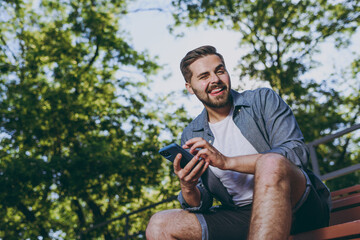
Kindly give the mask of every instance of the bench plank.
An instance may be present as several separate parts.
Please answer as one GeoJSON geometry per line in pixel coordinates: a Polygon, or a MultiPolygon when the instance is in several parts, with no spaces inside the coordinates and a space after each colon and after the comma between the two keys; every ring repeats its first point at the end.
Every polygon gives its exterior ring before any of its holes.
{"type": "Polygon", "coordinates": [[[314,230],[312,231],[306,232],[291,236],[290,239],[293,240],[307,240],[311,239],[322,240],[329,240],[333,239],[342,238],[350,239],[349,236],[352,239],[360,238],[360,220],[355,220],[357,221],[348,222],[331,226],[314,230]]]}
{"type": "Polygon", "coordinates": [[[331,197],[334,199],[335,199],[339,196],[349,194],[349,193],[360,192],[360,184],[356,185],[342,189],[336,191],[332,191],[331,193],[331,197]]]}
{"type": "Polygon", "coordinates": [[[351,187],[337,191],[332,194],[333,201],[332,202],[332,211],[330,217],[330,226],[347,222],[358,220],[360,219],[360,184],[355,186],[351,187]]]}
{"type": "Polygon", "coordinates": [[[332,210],[330,218],[330,226],[302,233],[297,234],[290,237],[291,240],[304,240],[313,239],[320,240],[325,239],[329,240],[334,239],[356,239],[360,240],[360,185],[357,185],[350,187],[332,192],[331,191],[332,203],[332,210]]]}
{"type": "Polygon", "coordinates": [[[333,212],[337,211],[339,209],[344,208],[348,208],[353,206],[354,205],[360,205],[360,193],[355,193],[357,194],[352,194],[342,198],[338,199],[332,201],[332,206],[333,212]]]}
{"type": "Polygon", "coordinates": [[[360,219],[360,206],[355,207],[331,213],[330,218],[330,226],[343,223],[360,219]]]}

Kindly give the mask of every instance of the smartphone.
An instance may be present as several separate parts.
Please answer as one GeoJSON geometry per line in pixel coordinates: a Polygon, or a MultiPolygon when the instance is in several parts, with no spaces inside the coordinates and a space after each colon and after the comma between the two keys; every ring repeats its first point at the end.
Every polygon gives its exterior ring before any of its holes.
{"type": "Polygon", "coordinates": [[[180,163],[181,168],[184,168],[186,165],[194,156],[184,149],[177,144],[175,143],[173,143],[159,150],[159,153],[167,159],[172,162],[173,162],[177,154],[181,152],[182,156],[180,163]]]}

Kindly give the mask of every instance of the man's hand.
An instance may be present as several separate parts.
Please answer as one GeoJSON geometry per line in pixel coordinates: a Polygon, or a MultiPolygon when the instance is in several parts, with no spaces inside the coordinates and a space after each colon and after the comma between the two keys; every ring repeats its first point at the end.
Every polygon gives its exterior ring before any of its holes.
{"type": "Polygon", "coordinates": [[[174,169],[174,173],[178,176],[180,181],[181,187],[184,190],[192,190],[195,188],[199,178],[204,173],[207,168],[209,164],[202,160],[199,161],[199,157],[195,156],[194,157],[184,168],[181,168],[180,163],[180,161],[182,157],[182,156],[179,152],[175,158],[173,163],[174,169]]]}
{"type": "Polygon", "coordinates": [[[182,156],[179,152],[175,158],[173,163],[174,169],[174,173],[179,177],[182,194],[186,202],[191,206],[195,207],[200,205],[201,199],[201,194],[199,190],[196,186],[200,177],[206,170],[208,167],[210,165],[203,160],[199,160],[199,158],[195,156],[184,168],[181,168],[180,161],[182,156]]]}
{"type": "Polygon", "coordinates": [[[211,165],[220,169],[226,169],[226,165],[228,161],[228,158],[221,153],[214,147],[205,140],[203,138],[197,137],[198,138],[193,138],[187,141],[183,146],[184,149],[190,148],[190,153],[194,155],[198,158],[205,160],[205,162],[210,164],[211,165]]]}

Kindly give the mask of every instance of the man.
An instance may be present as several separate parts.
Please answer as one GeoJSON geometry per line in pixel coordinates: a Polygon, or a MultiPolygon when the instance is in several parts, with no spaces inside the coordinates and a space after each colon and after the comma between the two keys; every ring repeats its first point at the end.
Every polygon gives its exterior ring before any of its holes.
{"type": "Polygon", "coordinates": [[[202,113],[185,128],[182,135],[182,146],[195,156],[182,170],[180,166],[181,153],[174,160],[174,172],[179,177],[181,190],[178,198],[184,210],[175,209],[159,212],[150,219],[146,232],[147,239],[287,239],[290,234],[322,227],[328,225],[330,204],[328,188],[306,168],[308,161],[308,154],[302,134],[290,109],[274,91],[265,88],[239,93],[231,89],[230,77],[226,69],[223,57],[211,46],[203,46],[188,52],[181,62],[181,70],[186,82],[185,86],[191,94],[195,94],[205,107],[202,113]],[[221,202],[221,206],[212,207],[213,197],[221,202]]]}

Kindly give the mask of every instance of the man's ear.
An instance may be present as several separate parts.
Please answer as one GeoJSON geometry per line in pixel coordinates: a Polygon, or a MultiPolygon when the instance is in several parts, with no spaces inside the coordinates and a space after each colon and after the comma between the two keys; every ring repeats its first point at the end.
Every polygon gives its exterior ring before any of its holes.
{"type": "Polygon", "coordinates": [[[194,92],[192,88],[190,83],[188,82],[186,82],[185,85],[186,88],[190,94],[194,94],[194,92]]]}

